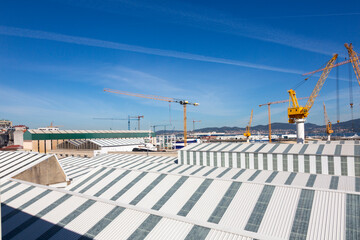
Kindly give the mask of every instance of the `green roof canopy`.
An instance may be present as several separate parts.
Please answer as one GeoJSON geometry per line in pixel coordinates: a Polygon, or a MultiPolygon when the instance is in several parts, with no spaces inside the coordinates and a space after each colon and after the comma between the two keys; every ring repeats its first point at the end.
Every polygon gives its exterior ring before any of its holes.
{"type": "Polygon", "coordinates": [[[24,140],[46,140],[69,139],[85,139],[108,138],[142,138],[151,136],[153,137],[156,135],[152,132],[146,131],[126,131],[106,130],[102,131],[96,130],[57,130],[53,131],[49,130],[29,130],[24,133],[24,140]]]}

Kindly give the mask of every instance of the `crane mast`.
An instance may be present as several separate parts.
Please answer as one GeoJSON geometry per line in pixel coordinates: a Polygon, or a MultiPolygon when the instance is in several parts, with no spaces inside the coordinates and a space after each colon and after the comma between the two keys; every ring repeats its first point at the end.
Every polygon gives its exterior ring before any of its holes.
{"type": "MultiPolygon", "coordinates": [[[[349,56],[349,60],[348,60],[338,63],[332,65],[331,68],[337,67],[348,63],[352,63],[353,68],[357,79],[360,86],[360,65],[359,58],[357,54],[353,49],[352,43],[349,44],[345,43],[344,45],[348,52],[349,56]]],[[[302,74],[303,76],[307,75],[311,75],[318,72],[326,70],[323,68],[314,71],[302,74]]]]}
{"type": "Polygon", "coordinates": [[[326,129],[327,137],[328,139],[326,140],[330,141],[331,137],[332,132],[333,134],[332,126],[331,122],[329,120],[326,109],[325,104],[326,103],[323,103],[324,113],[324,118],[326,129]]]}
{"type": "Polygon", "coordinates": [[[251,135],[250,131],[253,115],[253,111],[252,109],[250,119],[248,125],[246,126],[246,130],[244,134],[244,135],[247,139],[247,142],[249,142],[249,139],[251,135]]]}
{"type": "Polygon", "coordinates": [[[353,67],[357,80],[360,86],[360,64],[359,59],[356,52],[353,49],[352,43],[349,44],[345,43],[344,45],[348,51],[349,57],[353,67]]]}
{"type": "Polygon", "coordinates": [[[305,137],[305,133],[304,124],[307,117],[312,106],[313,106],[314,102],[327,78],[339,54],[334,54],[332,58],[328,62],[309,98],[305,106],[301,106],[298,104],[298,100],[296,96],[296,92],[292,89],[288,91],[290,100],[289,98],[290,105],[288,109],[288,113],[289,123],[297,123],[297,143],[304,143],[305,137]]]}

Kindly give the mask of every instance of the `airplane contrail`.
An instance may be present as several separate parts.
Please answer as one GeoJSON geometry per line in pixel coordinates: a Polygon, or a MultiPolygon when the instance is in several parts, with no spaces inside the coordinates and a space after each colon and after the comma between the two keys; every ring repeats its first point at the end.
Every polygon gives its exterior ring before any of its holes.
{"type": "Polygon", "coordinates": [[[89,38],[73,36],[49,32],[27,29],[4,26],[0,26],[0,35],[20,37],[27,38],[53,41],[81,45],[113,49],[147,54],[167,57],[213,63],[217,63],[250,68],[277,72],[297,74],[302,74],[303,72],[293,69],[289,69],[257,64],[229,59],[212,57],[190,53],[167,50],[139,46],[107,41],[89,38]]]}

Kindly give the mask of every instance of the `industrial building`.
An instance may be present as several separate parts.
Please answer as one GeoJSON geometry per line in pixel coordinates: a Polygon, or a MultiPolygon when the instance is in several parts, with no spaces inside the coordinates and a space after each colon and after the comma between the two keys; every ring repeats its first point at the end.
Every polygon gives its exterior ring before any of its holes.
{"type": "Polygon", "coordinates": [[[11,128],[12,126],[12,121],[3,119],[0,119],[0,128],[11,128]]]}
{"type": "Polygon", "coordinates": [[[119,154],[107,154],[85,159],[70,157],[59,160],[62,168],[69,169],[73,172],[82,172],[81,176],[74,177],[72,183],[63,189],[55,188],[12,179],[1,184],[2,193],[3,239],[34,239],[38,238],[65,239],[75,238],[100,239],[287,239],[358,239],[360,235],[360,209],[358,204],[360,200],[360,178],[349,176],[333,176],[325,174],[315,174],[227,167],[176,164],[177,159],[170,157],[153,157],[119,154]]]}
{"type": "Polygon", "coordinates": [[[52,150],[56,150],[58,145],[62,143],[67,140],[85,140],[98,139],[121,138],[145,138],[154,137],[155,135],[153,132],[149,131],[136,130],[132,131],[121,130],[29,130],[24,133],[24,140],[23,144],[24,150],[38,152],[43,153],[47,153],[52,150]]]}
{"type": "Polygon", "coordinates": [[[356,177],[346,176],[334,176],[322,174],[299,173],[279,171],[261,170],[238,168],[219,167],[209,166],[176,164],[177,158],[171,157],[151,157],[122,154],[108,154],[86,159],[71,157],[58,160],[68,176],[74,175],[71,172],[83,174],[87,168],[87,173],[96,167],[119,168],[130,170],[135,170],[152,172],[156,172],[162,174],[172,174],[184,176],[196,176],[214,179],[220,179],[232,181],[234,180],[243,182],[248,181],[261,184],[265,184],[270,183],[281,186],[288,186],[322,189],[332,189],[341,191],[360,192],[360,179],[356,177]]]}
{"type": "Polygon", "coordinates": [[[56,149],[50,151],[51,153],[55,153],[60,158],[71,156],[86,157],[92,157],[101,154],[105,154],[109,152],[122,152],[131,151],[135,148],[142,147],[146,147],[145,138],[110,138],[108,139],[88,139],[66,140],[59,144],[56,149]]]}
{"type": "Polygon", "coordinates": [[[252,144],[230,143],[202,143],[204,144],[189,145],[179,151],[179,162],[182,164],[237,168],[282,171],[297,172],[305,173],[350,176],[360,176],[360,144],[279,144],[264,144],[258,143],[252,144]]]}

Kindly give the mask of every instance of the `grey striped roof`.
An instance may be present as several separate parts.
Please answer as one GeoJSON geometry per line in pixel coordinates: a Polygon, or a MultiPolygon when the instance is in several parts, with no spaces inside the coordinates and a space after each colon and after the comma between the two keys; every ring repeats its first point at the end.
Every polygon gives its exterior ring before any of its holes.
{"type": "Polygon", "coordinates": [[[129,164],[133,162],[149,164],[150,163],[173,163],[178,158],[174,157],[143,156],[128,154],[104,154],[106,155],[101,155],[91,158],[74,157],[70,156],[59,160],[60,165],[61,165],[68,177],[74,180],[77,178],[82,176],[87,173],[93,168],[98,166],[102,166],[115,167],[125,162],[129,164]]]}
{"type": "Polygon", "coordinates": [[[35,153],[26,152],[18,151],[0,151],[0,179],[2,180],[7,179],[14,176],[47,159],[56,155],[50,155],[35,153]]]}
{"type": "Polygon", "coordinates": [[[150,162],[161,163],[172,163],[177,159],[176,157],[152,156],[141,155],[131,154],[103,154],[91,158],[69,157],[58,160],[62,166],[70,165],[71,166],[79,166],[93,168],[98,166],[102,166],[115,167],[120,164],[121,164],[125,161],[132,162],[145,162],[152,163],[150,162]]]}
{"type": "Polygon", "coordinates": [[[114,138],[112,139],[91,139],[86,141],[88,141],[98,145],[101,147],[122,146],[129,145],[135,145],[144,144],[145,142],[146,141],[142,138],[114,138]]]}
{"type": "Polygon", "coordinates": [[[63,167],[75,167],[88,168],[89,172],[75,179],[71,185],[62,190],[11,180],[1,185],[2,200],[6,203],[2,207],[4,236],[9,238],[13,237],[21,239],[31,232],[37,237],[69,238],[70,235],[77,239],[81,235],[98,239],[144,239],[221,239],[356,239],[360,226],[360,178],[259,170],[184,165],[174,164],[175,158],[117,154],[108,154],[88,159],[66,158],[62,163],[63,167]]]}
{"type": "Polygon", "coordinates": [[[77,147],[84,143],[85,142],[87,141],[82,139],[78,139],[74,140],[76,139],[70,139],[72,140],[68,140],[64,141],[58,145],[63,145],[67,143],[74,145],[76,147],[77,147]]]}
{"type": "Polygon", "coordinates": [[[350,156],[360,156],[360,145],[356,144],[296,144],[274,143],[208,143],[202,143],[198,144],[191,144],[178,151],[200,151],[209,152],[207,151],[216,152],[229,152],[260,153],[267,153],[290,154],[317,155],[323,155],[350,156]]]}
{"type": "Polygon", "coordinates": [[[83,194],[24,182],[16,180],[12,180],[2,184],[2,229],[3,239],[78,239],[82,237],[89,239],[145,239],[200,239],[230,239],[247,240],[254,239],[250,236],[261,235],[234,229],[223,229],[216,224],[209,222],[200,222],[193,219],[174,214],[165,214],[160,211],[108,200],[83,194]]]}
{"type": "MultiPolygon", "coordinates": [[[[177,238],[182,239],[201,228],[201,237],[195,239],[211,239],[210,231],[221,231],[225,233],[259,239],[286,239],[299,237],[303,239],[316,239],[320,236],[328,236],[324,239],[345,239],[357,234],[359,222],[359,206],[351,203],[360,201],[360,195],[354,192],[340,191],[335,189],[339,184],[339,179],[332,178],[330,189],[311,188],[314,179],[311,175],[307,180],[308,187],[297,187],[290,184],[297,178],[291,173],[286,179],[285,184],[277,185],[273,181],[262,183],[254,182],[260,175],[259,170],[248,175],[246,181],[240,181],[239,177],[246,173],[238,171],[235,179],[211,178],[207,176],[188,176],[184,174],[166,173],[120,168],[113,168],[98,166],[62,191],[45,187],[39,187],[21,182],[10,181],[3,184],[2,198],[6,206],[2,207],[4,236],[21,238],[31,231],[38,236],[52,234],[58,238],[65,238],[68,229],[77,234],[99,238],[120,237],[118,229],[121,225],[121,233],[127,238],[132,235],[147,237],[151,239],[159,239],[159,234],[169,234],[184,223],[190,224],[188,230],[177,238]],[[124,208],[116,217],[112,218],[108,216],[116,206],[124,208]],[[42,217],[31,220],[18,212],[18,208],[29,214],[42,217]],[[43,225],[41,221],[47,221],[65,227],[43,225]],[[123,214],[129,210],[136,211],[133,215],[123,214]],[[176,223],[170,224],[169,219],[176,220],[176,223]],[[45,197],[40,195],[49,190],[45,197]],[[94,226],[101,226],[95,232],[94,226]],[[162,226],[161,221],[167,221],[162,226]],[[106,221],[105,227],[101,223],[106,221]],[[153,226],[148,226],[152,222],[153,226]]],[[[218,233],[221,240],[225,237],[218,233]]]]}
{"type": "Polygon", "coordinates": [[[346,140],[330,141],[325,141],[313,140],[309,140],[308,143],[311,144],[360,144],[360,140],[359,139],[357,140],[346,140]]]}
{"type": "MultiPolygon", "coordinates": [[[[344,176],[333,176],[321,174],[299,173],[295,173],[279,171],[275,171],[251,169],[232,168],[194,165],[187,165],[175,164],[173,158],[154,159],[153,157],[141,158],[142,156],[121,154],[109,154],[103,156],[96,164],[88,166],[96,167],[100,166],[118,168],[126,170],[137,170],[162,173],[165,174],[178,174],[191,177],[191,176],[211,178],[213,179],[234,180],[244,182],[254,182],[262,184],[272,184],[277,186],[286,185],[297,187],[306,187],[314,189],[330,189],[332,179],[338,179],[338,184],[336,189],[340,191],[353,192],[360,192],[360,177],[344,176]],[[127,156],[131,158],[126,158],[127,156]]],[[[63,165],[64,170],[68,166],[73,166],[74,167],[87,165],[79,159],[63,165]]],[[[70,185],[71,186],[76,183],[78,179],[70,185]]]]}
{"type": "MultiPolygon", "coordinates": [[[[59,160],[59,162],[67,176],[71,179],[73,180],[82,176],[90,171],[91,171],[92,168],[80,166],[72,165],[67,165],[61,164],[61,160],[59,160]]],[[[74,161],[79,160],[77,161],[81,161],[85,158],[79,157],[75,157],[72,156],[62,159],[63,161],[64,159],[67,161],[73,160],[74,161]]]]}

